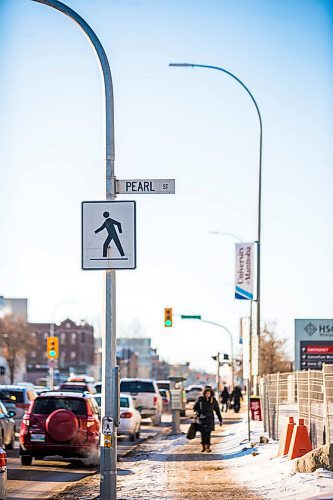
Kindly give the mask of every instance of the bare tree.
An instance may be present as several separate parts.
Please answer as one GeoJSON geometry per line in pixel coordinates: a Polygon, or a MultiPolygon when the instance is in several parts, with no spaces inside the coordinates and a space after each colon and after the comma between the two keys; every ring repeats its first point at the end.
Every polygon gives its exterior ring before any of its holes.
{"type": "Polygon", "coordinates": [[[2,347],[2,353],[8,364],[10,378],[10,382],[13,383],[14,381],[15,372],[25,353],[35,345],[35,341],[30,328],[26,321],[22,317],[11,314],[0,319],[0,347],[2,347]]]}
{"type": "Polygon", "coordinates": [[[266,324],[261,335],[260,343],[261,375],[280,372],[287,372],[292,370],[292,364],[285,351],[285,346],[287,339],[282,339],[277,337],[274,327],[266,324]]]}

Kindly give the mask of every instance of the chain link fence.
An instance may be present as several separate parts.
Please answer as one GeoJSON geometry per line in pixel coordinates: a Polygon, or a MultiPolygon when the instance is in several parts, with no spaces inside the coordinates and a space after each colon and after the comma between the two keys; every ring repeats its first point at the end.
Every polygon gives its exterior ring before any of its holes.
{"type": "Polygon", "coordinates": [[[333,365],[323,365],[323,369],[319,371],[299,371],[287,373],[280,373],[265,375],[260,381],[260,394],[263,405],[263,417],[265,429],[271,438],[278,440],[280,436],[282,426],[288,417],[303,418],[310,433],[310,439],[314,448],[331,441],[333,437],[333,365]]]}

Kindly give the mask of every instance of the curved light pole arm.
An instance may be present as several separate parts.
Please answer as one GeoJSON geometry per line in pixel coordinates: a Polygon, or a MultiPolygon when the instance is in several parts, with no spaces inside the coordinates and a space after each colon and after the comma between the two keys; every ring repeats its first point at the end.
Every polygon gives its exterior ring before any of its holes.
{"type": "Polygon", "coordinates": [[[115,144],[114,135],[114,110],[113,87],[110,67],[106,53],[99,39],[95,33],[85,20],[76,12],[68,6],[57,0],[32,0],[32,1],[49,6],[61,12],[78,24],[94,48],[98,57],[103,74],[105,94],[106,135],[106,195],[107,199],[114,199],[115,195],[114,184],[114,174],[115,144]]]}
{"type": "Polygon", "coordinates": [[[231,347],[231,354],[232,382],[233,387],[234,385],[234,341],[233,336],[231,332],[228,328],[223,325],[219,323],[207,320],[201,319],[201,322],[215,326],[221,328],[229,335],[231,347]]]}

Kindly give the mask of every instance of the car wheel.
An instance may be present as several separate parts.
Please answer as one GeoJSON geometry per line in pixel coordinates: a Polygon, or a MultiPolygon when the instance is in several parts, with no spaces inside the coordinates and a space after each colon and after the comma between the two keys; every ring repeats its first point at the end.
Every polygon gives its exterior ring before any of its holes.
{"type": "Polygon", "coordinates": [[[6,450],[13,450],[15,445],[15,431],[14,429],[12,436],[11,442],[10,443],[6,445],[6,450]]]}
{"type": "Polygon", "coordinates": [[[32,462],[32,456],[26,455],[22,455],[21,458],[21,464],[24,466],[31,466],[32,462]]]}
{"type": "Polygon", "coordinates": [[[134,442],[136,438],[136,434],[134,433],[132,433],[129,438],[131,442],[134,442]]]}

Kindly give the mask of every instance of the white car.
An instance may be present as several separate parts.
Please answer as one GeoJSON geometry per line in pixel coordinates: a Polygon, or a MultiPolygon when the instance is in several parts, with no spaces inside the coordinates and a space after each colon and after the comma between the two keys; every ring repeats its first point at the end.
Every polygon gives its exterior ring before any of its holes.
{"type": "MultiPolygon", "coordinates": [[[[142,418],[140,413],[137,409],[132,397],[129,395],[124,394],[120,394],[120,425],[118,429],[118,435],[124,435],[129,436],[131,442],[140,437],[141,423],[142,418]]],[[[95,394],[94,397],[100,409],[101,409],[101,394],[95,394]]]]}
{"type": "Polygon", "coordinates": [[[132,442],[140,437],[141,421],[141,416],[140,412],[136,409],[134,401],[130,395],[120,394],[120,425],[118,429],[118,435],[124,435],[128,436],[132,442]]]}
{"type": "Polygon", "coordinates": [[[200,386],[191,386],[186,389],[186,399],[187,403],[194,402],[202,395],[202,387],[200,386]]]}
{"type": "Polygon", "coordinates": [[[142,418],[151,418],[153,425],[160,425],[163,409],[163,403],[156,381],[151,379],[125,378],[120,381],[120,392],[123,394],[130,394],[136,406],[140,411],[142,418]]]}

